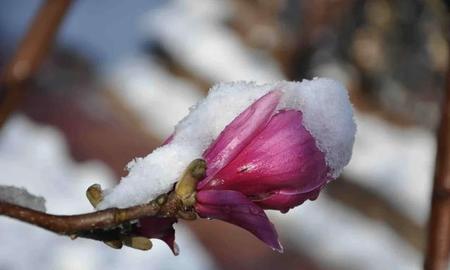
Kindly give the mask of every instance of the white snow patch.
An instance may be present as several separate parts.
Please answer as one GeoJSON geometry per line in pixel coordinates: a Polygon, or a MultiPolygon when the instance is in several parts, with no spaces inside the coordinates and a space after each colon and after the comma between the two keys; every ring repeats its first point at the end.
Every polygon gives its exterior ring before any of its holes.
{"type": "Polygon", "coordinates": [[[283,97],[281,107],[299,109],[303,114],[304,125],[316,140],[318,148],[326,154],[326,161],[329,168],[331,168],[331,178],[337,178],[351,159],[352,151],[356,130],[356,125],[353,118],[353,111],[352,106],[349,100],[348,92],[342,84],[334,80],[328,79],[316,79],[309,81],[304,80],[299,88],[298,83],[289,83],[285,89],[288,89],[283,97]]]}
{"type": "Polygon", "coordinates": [[[143,124],[162,138],[169,136],[173,131],[173,126],[181,120],[186,114],[190,106],[195,103],[203,97],[203,93],[190,82],[174,77],[155,63],[149,56],[137,54],[121,61],[119,67],[113,67],[107,77],[108,82],[117,95],[124,99],[132,110],[138,114],[143,124]]]}
{"type": "Polygon", "coordinates": [[[103,209],[110,207],[127,207],[148,202],[160,195],[169,191],[191,161],[200,157],[205,150],[230,122],[260,97],[272,90],[278,89],[284,92],[281,100],[278,109],[297,109],[303,112],[305,126],[316,139],[318,148],[325,152],[327,163],[330,169],[330,178],[338,176],[350,158],[356,127],[353,118],[353,114],[346,90],[340,83],[329,79],[315,79],[310,81],[306,80],[299,82],[279,82],[271,84],[258,85],[253,82],[245,82],[223,83],[214,86],[207,97],[192,108],[190,114],[175,127],[175,135],[171,143],[160,147],[144,158],[138,158],[129,165],[130,173],[113,189],[106,192],[106,196],[98,208],[103,209]]]}
{"type": "Polygon", "coordinates": [[[44,212],[46,211],[45,204],[45,200],[43,197],[34,195],[28,192],[25,188],[21,188],[13,186],[5,185],[0,185],[0,201],[1,201],[13,204],[32,209],[44,212]]]}
{"type": "Polygon", "coordinates": [[[219,81],[253,80],[258,81],[277,81],[284,78],[277,63],[264,52],[249,48],[243,45],[238,35],[226,26],[225,21],[233,15],[227,1],[214,0],[200,1],[178,0],[172,1],[161,7],[150,11],[142,21],[142,29],[151,38],[158,41],[181,65],[206,80],[214,82],[219,81]]]}
{"type": "MultiPolygon", "coordinates": [[[[80,238],[75,241],[22,222],[5,217],[0,217],[0,237],[3,243],[0,247],[0,269],[12,269],[16,270],[33,269],[59,269],[63,270],[82,269],[107,269],[112,270],[127,269],[165,269],[169,270],[182,269],[215,269],[214,263],[210,258],[208,252],[204,249],[183,224],[176,224],[176,235],[177,243],[184,248],[181,251],[182,256],[174,257],[165,243],[159,240],[152,240],[154,245],[151,251],[147,253],[129,248],[125,248],[119,251],[109,248],[100,242],[80,238]]],[[[59,214],[74,214],[92,211],[92,207],[85,196],[86,188],[93,183],[99,183],[103,185],[111,184],[113,180],[112,172],[102,162],[90,162],[76,163],[70,157],[62,134],[53,128],[36,125],[23,116],[13,115],[0,131],[0,185],[9,185],[24,186],[31,192],[45,197],[47,201],[48,212],[59,214]]]]}

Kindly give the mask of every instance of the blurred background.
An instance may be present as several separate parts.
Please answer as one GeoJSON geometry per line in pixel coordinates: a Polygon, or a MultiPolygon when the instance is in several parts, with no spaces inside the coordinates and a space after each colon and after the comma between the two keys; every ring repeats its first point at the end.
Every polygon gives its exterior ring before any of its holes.
{"type": "MultiPolygon", "coordinates": [[[[204,96],[212,85],[220,81],[251,80],[261,83],[282,80],[299,80],[321,76],[338,79],[349,88],[358,128],[352,161],[339,179],[328,185],[316,201],[308,202],[284,215],[277,212],[269,213],[278,230],[285,248],[284,254],[275,253],[243,229],[217,221],[179,222],[176,227],[181,254],[176,258],[163,243],[157,240],[152,250],[145,252],[128,249],[113,250],[98,242],[81,239],[74,241],[7,218],[0,218],[0,270],[43,269],[285,269],[319,270],[388,269],[421,269],[435,157],[435,135],[448,62],[447,11],[444,2],[435,0],[390,1],[386,0],[228,0],[171,0],[97,1],[77,0],[71,6],[49,54],[29,84],[18,106],[0,129],[0,183],[25,187],[31,192],[46,197],[49,213],[70,214],[92,211],[84,195],[86,188],[94,182],[110,187],[126,174],[125,165],[136,156],[146,156],[170,134],[174,125],[188,113],[188,108],[204,96]]],[[[11,58],[17,45],[43,1],[33,0],[2,0],[0,4],[0,73],[11,58]]]]}

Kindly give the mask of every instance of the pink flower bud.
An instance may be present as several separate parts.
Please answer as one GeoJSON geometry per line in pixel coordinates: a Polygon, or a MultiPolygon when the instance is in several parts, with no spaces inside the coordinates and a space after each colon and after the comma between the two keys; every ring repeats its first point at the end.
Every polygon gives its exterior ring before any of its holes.
{"type": "MultiPolygon", "coordinates": [[[[198,185],[199,190],[206,190],[210,189],[239,191],[249,197],[257,204],[267,209],[274,209],[286,211],[306,201],[305,194],[311,194],[312,197],[316,197],[314,191],[324,185],[329,178],[327,177],[328,169],[325,162],[325,156],[317,147],[314,139],[302,124],[302,114],[298,111],[289,110],[276,113],[267,124],[239,153],[234,159],[213,175],[210,175],[198,185]]],[[[208,154],[205,160],[209,160],[208,154]]]]}
{"type": "MultiPolygon", "coordinates": [[[[275,228],[262,209],[272,209],[285,212],[307,200],[315,200],[327,182],[337,178],[350,159],[356,130],[351,106],[345,88],[334,80],[317,78],[300,82],[280,82],[263,85],[242,82],[222,84],[213,87],[206,99],[192,108],[188,116],[177,125],[175,132],[165,141],[164,145],[147,156],[130,163],[130,172],[115,189],[107,194],[99,208],[124,207],[148,202],[161,194],[169,192],[192,161],[202,157],[207,162],[206,176],[197,183],[195,209],[199,217],[220,219],[246,229],[275,250],[282,251],[275,228]]],[[[138,234],[163,239],[175,251],[173,223],[176,219],[147,218],[139,221],[138,234]],[[160,226],[157,230],[149,227],[160,226]]]]}
{"type": "Polygon", "coordinates": [[[276,90],[268,93],[255,102],[231,122],[205,152],[203,156],[207,163],[207,177],[198,184],[197,202],[196,209],[201,217],[217,218],[239,226],[249,231],[274,249],[282,251],[275,229],[261,209],[274,209],[285,212],[309,199],[316,199],[322,186],[330,179],[324,153],[319,150],[316,140],[304,126],[302,112],[295,110],[276,110],[283,92],[276,90]]]}

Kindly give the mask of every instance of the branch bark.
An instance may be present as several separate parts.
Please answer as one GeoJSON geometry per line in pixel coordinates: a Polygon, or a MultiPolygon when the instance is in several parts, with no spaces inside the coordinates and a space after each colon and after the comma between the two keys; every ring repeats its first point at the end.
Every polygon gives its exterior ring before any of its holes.
{"type": "Polygon", "coordinates": [[[116,240],[121,233],[119,226],[142,218],[151,216],[168,218],[175,217],[179,218],[180,209],[186,209],[179,197],[175,192],[171,192],[169,195],[160,197],[155,200],[148,203],[127,208],[112,208],[90,213],[74,215],[57,215],[49,214],[6,202],[0,200],[0,215],[7,216],[42,228],[55,233],[72,237],[80,237],[104,241],[116,240]]]}
{"type": "Polygon", "coordinates": [[[75,235],[81,232],[99,229],[108,229],[128,221],[134,220],[146,216],[154,216],[158,214],[161,208],[157,203],[151,203],[123,209],[113,208],[85,214],[73,215],[53,215],[12,204],[4,202],[0,202],[0,215],[5,215],[31,224],[56,233],[66,235],[75,235]]]}
{"type": "Polygon", "coordinates": [[[450,69],[448,68],[447,73],[445,95],[445,99],[442,110],[440,126],[438,134],[437,152],[433,191],[431,205],[431,212],[429,220],[429,227],[427,249],[425,260],[424,269],[429,270],[447,270],[449,265],[450,241],[450,129],[450,69]]]}
{"type": "MultiPolygon", "coordinates": [[[[196,159],[187,167],[177,183],[173,191],[167,194],[162,194],[152,201],[148,203],[121,209],[117,208],[111,208],[91,213],[67,216],[61,215],[53,215],[31,209],[0,200],[0,215],[8,216],[59,234],[67,235],[73,237],[82,237],[105,241],[116,240],[118,235],[121,234],[121,229],[117,227],[131,221],[150,216],[168,218],[181,218],[191,220],[196,219],[196,214],[194,210],[195,198],[195,193],[197,182],[205,176],[206,170],[206,162],[201,159],[196,159]]],[[[103,199],[104,194],[99,184],[95,184],[88,188],[86,192],[87,198],[95,208],[103,199]]]]}
{"type": "Polygon", "coordinates": [[[8,117],[19,105],[25,93],[26,84],[32,77],[43,60],[51,46],[56,33],[72,1],[73,0],[46,0],[35,17],[31,25],[10,62],[6,66],[3,73],[0,76],[0,128],[8,117]]]}

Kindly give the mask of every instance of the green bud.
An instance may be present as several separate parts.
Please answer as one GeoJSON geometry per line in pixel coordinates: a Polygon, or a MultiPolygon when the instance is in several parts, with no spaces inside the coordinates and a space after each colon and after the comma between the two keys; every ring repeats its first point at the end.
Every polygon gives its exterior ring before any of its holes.
{"type": "Polygon", "coordinates": [[[89,187],[86,192],[86,195],[89,201],[94,208],[103,200],[103,193],[100,185],[98,184],[94,184],[89,187]]]}
{"type": "Polygon", "coordinates": [[[181,200],[185,206],[193,206],[195,203],[195,194],[197,182],[203,178],[204,178],[206,171],[206,162],[202,159],[196,159],[190,163],[178,182],[175,188],[175,192],[181,200]]]}
{"type": "Polygon", "coordinates": [[[123,245],[122,242],[123,241],[117,240],[112,240],[110,241],[104,241],[105,244],[114,249],[121,249],[123,245]]]}
{"type": "Polygon", "coordinates": [[[133,237],[127,237],[123,239],[123,244],[129,247],[136,249],[143,250],[143,251],[150,250],[152,247],[152,242],[148,238],[137,236],[133,237]]]}

